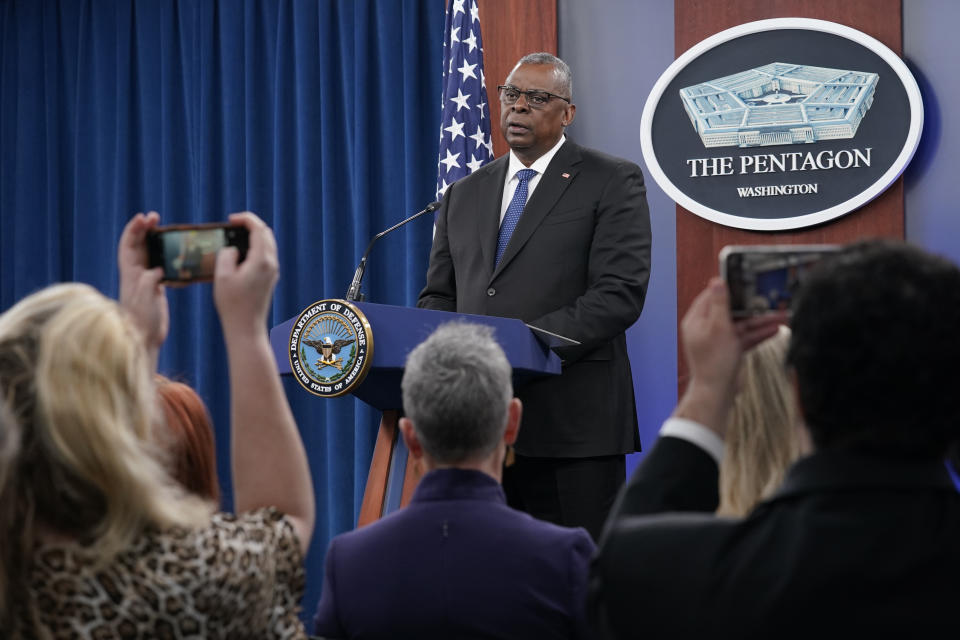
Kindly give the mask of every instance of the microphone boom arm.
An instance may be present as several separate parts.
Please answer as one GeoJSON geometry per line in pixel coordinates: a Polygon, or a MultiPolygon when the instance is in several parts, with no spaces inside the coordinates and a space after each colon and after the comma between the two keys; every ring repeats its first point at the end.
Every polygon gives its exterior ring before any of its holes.
{"type": "Polygon", "coordinates": [[[350,301],[354,301],[361,300],[360,288],[366,266],[368,256],[375,242],[382,237],[400,227],[412,221],[421,216],[434,211],[442,204],[438,201],[430,204],[425,208],[419,212],[405,219],[385,230],[375,235],[368,245],[360,260],[351,283],[345,296],[345,300],[350,301]]]}

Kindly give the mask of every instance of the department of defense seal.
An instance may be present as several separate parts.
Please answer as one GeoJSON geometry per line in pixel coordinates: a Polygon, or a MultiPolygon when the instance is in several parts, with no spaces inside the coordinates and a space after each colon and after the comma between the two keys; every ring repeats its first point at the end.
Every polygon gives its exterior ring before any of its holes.
{"type": "Polygon", "coordinates": [[[328,299],[313,303],[300,314],[293,326],[289,342],[289,358],[292,372],[298,381],[307,391],[322,397],[337,397],[351,392],[361,383],[369,370],[373,354],[373,338],[370,325],[363,313],[351,303],[340,299],[328,299]]]}

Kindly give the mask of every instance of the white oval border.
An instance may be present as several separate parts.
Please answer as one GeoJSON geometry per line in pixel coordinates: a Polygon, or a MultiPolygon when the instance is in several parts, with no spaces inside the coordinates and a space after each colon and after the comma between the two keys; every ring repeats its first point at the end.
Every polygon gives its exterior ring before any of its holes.
{"type": "Polygon", "coordinates": [[[912,158],[918,146],[923,124],[923,104],[917,82],[901,58],[880,41],[851,27],[828,21],[805,18],[778,18],[749,22],[720,32],[703,40],[686,51],[667,68],[655,84],[645,104],[641,120],[641,150],[648,169],[655,180],[671,199],[696,215],[716,223],[736,228],[761,231],[789,230],[816,225],[836,218],[855,210],[880,195],[901,175],[912,158]],[[910,123],[906,140],[900,153],[889,169],[869,187],[852,198],[824,210],[791,218],[761,219],[736,216],[721,212],[701,204],[679,190],[666,175],[658,163],[652,142],[652,122],[654,113],[666,88],[679,72],[701,55],[721,44],[745,35],[780,29],[799,29],[824,32],[840,36],[864,46],[882,58],[897,74],[908,96],[910,112],[910,123]]]}

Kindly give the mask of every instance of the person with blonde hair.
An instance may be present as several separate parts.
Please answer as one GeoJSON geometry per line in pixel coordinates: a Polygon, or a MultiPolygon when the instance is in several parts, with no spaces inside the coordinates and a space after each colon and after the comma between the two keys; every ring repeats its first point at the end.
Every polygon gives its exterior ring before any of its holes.
{"type": "MultiPolygon", "coordinates": [[[[5,406],[0,401],[0,488],[5,485],[6,479],[10,473],[12,465],[19,450],[20,436],[18,426],[11,418],[5,406]]],[[[0,500],[0,523],[12,522],[13,505],[6,501],[0,500]]],[[[5,579],[7,573],[6,556],[0,551],[0,592],[5,579]]],[[[0,525],[0,550],[7,545],[8,541],[2,537],[4,528],[0,525]]]]}
{"type": "Polygon", "coordinates": [[[0,625],[6,637],[305,637],[297,615],[304,582],[302,560],[312,532],[314,513],[312,486],[304,450],[277,373],[265,322],[277,273],[276,245],[271,230],[252,213],[233,214],[229,220],[250,230],[250,250],[241,264],[233,247],[219,251],[213,291],[228,353],[232,423],[232,454],[236,514],[214,513],[211,503],[184,490],[165,470],[158,434],[163,425],[153,378],[157,352],[167,333],[168,315],[161,270],[146,268],[145,235],[160,218],[157,213],[135,215],[123,231],[118,256],[121,280],[120,305],[84,284],[55,284],[21,300],[0,316],[0,389],[22,434],[21,448],[0,488],[0,504],[13,506],[0,526],[0,552],[5,572],[0,587],[0,625]]]}
{"type": "Polygon", "coordinates": [[[797,413],[793,390],[786,364],[786,356],[790,338],[790,329],[781,324],[777,334],[763,341],[744,355],[740,379],[740,387],[735,398],[726,434],[724,451],[719,473],[720,503],[717,514],[728,516],[744,516],[762,499],[769,496],[782,482],[787,469],[800,455],[808,450],[797,424],[797,413]]]}

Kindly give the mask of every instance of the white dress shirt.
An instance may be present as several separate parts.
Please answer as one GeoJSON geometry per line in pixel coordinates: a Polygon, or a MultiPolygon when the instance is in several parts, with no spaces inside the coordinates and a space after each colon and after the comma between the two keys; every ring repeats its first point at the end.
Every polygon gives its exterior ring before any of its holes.
{"type": "Polygon", "coordinates": [[[557,152],[565,141],[566,136],[562,135],[554,147],[527,167],[519,159],[511,149],[509,156],[509,161],[500,212],[500,224],[502,222],[519,182],[516,176],[517,172],[523,169],[531,169],[538,172],[527,182],[527,202],[531,197],[542,175],[557,152]]]}
{"type": "Polygon", "coordinates": [[[713,431],[696,422],[685,418],[671,417],[665,421],[660,430],[659,435],[676,437],[687,441],[697,446],[713,457],[719,466],[724,456],[725,444],[722,438],[713,431]]]}

